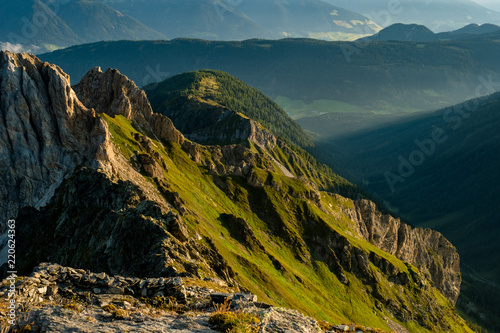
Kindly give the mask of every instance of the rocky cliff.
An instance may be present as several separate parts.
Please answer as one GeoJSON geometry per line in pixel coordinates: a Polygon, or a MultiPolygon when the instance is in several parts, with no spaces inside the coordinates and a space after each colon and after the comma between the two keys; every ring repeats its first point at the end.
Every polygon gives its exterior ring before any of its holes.
{"type": "Polygon", "coordinates": [[[360,235],[372,244],[404,261],[412,264],[425,274],[444,295],[454,303],[457,301],[460,291],[461,278],[460,269],[460,259],[456,249],[442,234],[434,230],[417,228],[414,229],[389,215],[383,215],[377,209],[374,203],[367,200],[360,200],[355,203],[355,209],[350,212],[351,219],[357,223],[360,235]]]}
{"type": "Polygon", "coordinates": [[[0,52],[0,169],[2,176],[0,182],[0,218],[5,221],[16,216],[19,208],[25,206],[41,207],[45,204],[65,177],[70,174],[78,165],[86,164],[95,168],[107,168],[107,162],[112,154],[109,148],[109,137],[106,123],[91,109],[86,108],[79,100],[71,88],[69,77],[57,66],[42,62],[32,55],[0,52]]]}
{"type": "Polygon", "coordinates": [[[82,103],[88,107],[94,109],[98,113],[105,113],[111,116],[121,115],[130,120],[140,129],[147,132],[151,132],[159,138],[178,143],[183,143],[183,136],[173,125],[172,121],[168,118],[159,114],[153,113],[151,106],[144,91],[138,88],[135,83],[114,69],[109,69],[103,73],[100,68],[96,67],[89,71],[73,89],[82,103]]]}
{"type": "MultiPolygon", "coordinates": [[[[42,63],[33,56],[6,54],[1,79],[3,125],[6,129],[1,148],[7,152],[6,180],[4,188],[17,189],[17,220],[18,271],[27,274],[40,262],[51,262],[97,272],[142,278],[223,279],[226,285],[251,291],[267,303],[285,305],[328,320],[369,324],[388,329],[396,319],[408,327],[416,326],[428,331],[470,331],[453,310],[460,281],[456,251],[437,233],[412,229],[389,216],[381,216],[372,202],[351,200],[320,189],[319,184],[335,184],[338,180],[316,168],[313,159],[256,122],[236,112],[226,110],[237,127],[224,127],[228,138],[235,137],[244,141],[208,146],[194,143],[185,138],[166,116],[153,113],[145,94],[124,76],[113,70],[92,69],[73,90],[66,75],[57,67],[42,63]],[[19,184],[32,181],[31,169],[42,168],[36,190],[45,195],[44,207],[33,198],[23,201],[31,192],[19,184]],[[18,122],[7,122],[13,114],[18,122]]],[[[211,123],[219,127],[224,119],[211,123]]]]}

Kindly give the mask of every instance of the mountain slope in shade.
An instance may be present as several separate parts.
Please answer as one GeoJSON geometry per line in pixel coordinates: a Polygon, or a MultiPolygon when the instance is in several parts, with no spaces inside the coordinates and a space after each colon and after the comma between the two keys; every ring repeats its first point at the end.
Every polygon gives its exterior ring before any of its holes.
{"type": "Polygon", "coordinates": [[[104,2],[142,21],[171,38],[182,37],[202,38],[218,40],[238,40],[254,38],[261,38],[306,37],[331,40],[351,40],[374,33],[380,30],[379,26],[362,15],[316,0],[268,1],[264,0],[252,1],[212,1],[208,0],[168,1],[153,0],[132,1],[128,0],[122,1],[115,0],[104,2]]]}
{"type": "Polygon", "coordinates": [[[164,39],[164,36],[134,19],[119,12],[106,5],[92,1],[80,0],[59,2],[55,1],[27,0],[14,1],[1,0],[0,5],[3,9],[0,13],[0,42],[2,46],[8,43],[38,53],[81,43],[108,40],[128,39],[132,40],[153,39],[164,39]]]}
{"type": "Polygon", "coordinates": [[[81,38],[88,42],[92,42],[104,40],[121,40],[125,39],[132,40],[157,39],[163,39],[166,37],[161,34],[133,18],[123,14],[112,8],[94,1],[71,1],[61,7],[58,16],[65,21],[70,28],[81,38]]]}
{"type": "Polygon", "coordinates": [[[326,142],[323,148],[331,153],[334,160],[343,167],[342,175],[361,184],[371,192],[376,194],[403,217],[418,226],[435,228],[451,239],[461,255],[466,273],[463,294],[459,303],[462,309],[490,327],[497,327],[500,322],[500,313],[495,305],[500,293],[500,214],[498,209],[500,180],[498,171],[500,167],[500,92],[490,96],[465,102],[459,105],[428,114],[417,116],[369,131],[326,142]]]}
{"type": "Polygon", "coordinates": [[[134,1],[127,0],[123,1],[102,1],[112,6],[120,11],[133,17],[162,33],[170,39],[181,37],[198,38],[214,40],[240,40],[254,38],[272,38],[276,36],[248,17],[236,7],[230,6],[231,2],[206,0],[174,0],[170,1],[154,0],[142,0],[134,1]]]}
{"type": "Polygon", "coordinates": [[[367,37],[360,39],[360,41],[411,41],[415,42],[426,41],[431,41],[438,40],[437,35],[425,26],[414,24],[405,24],[397,23],[383,29],[375,35],[367,37]]]}
{"type": "Polygon", "coordinates": [[[469,34],[474,35],[485,34],[499,31],[500,30],[500,26],[499,25],[491,24],[480,24],[482,25],[474,24],[469,24],[469,25],[457,30],[449,32],[449,34],[457,35],[460,34],[469,34]]]}
{"type": "Polygon", "coordinates": [[[383,1],[347,0],[325,0],[328,2],[338,6],[352,10],[367,16],[383,27],[386,27],[395,23],[418,24],[426,26],[435,32],[443,32],[458,29],[464,26],[472,23],[481,24],[485,23],[500,24],[500,13],[482,6],[470,0],[438,0],[434,1],[420,0],[402,0],[389,4],[383,1]]]}
{"type": "Polygon", "coordinates": [[[54,10],[58,10],[61,7],[57,4],[54,6],[47,5],[43,2],[39,0],[25,0],[17,1],[1,0],[0,5],[2,9],[0,13],[0,42],[21,45],[29,49],[33,52],[53,49],[50,45],[58,47],[84,43],[83,39],[72,31],[64,20],[57,16],[54,10]]]}
{"type": "Polygon", "coordinates": [[[261,0],[256,0],[252,1],[244,1],[237,7],[243,12],[257,22],[278,36],[285,37],[306,37],[322,39],[341,40],[353,40],[357,36],[369,35],[378,31],[382,28],[377,24],[360,14],[331,5],[323,1],[310,0],[275,1],[261,0]]]}

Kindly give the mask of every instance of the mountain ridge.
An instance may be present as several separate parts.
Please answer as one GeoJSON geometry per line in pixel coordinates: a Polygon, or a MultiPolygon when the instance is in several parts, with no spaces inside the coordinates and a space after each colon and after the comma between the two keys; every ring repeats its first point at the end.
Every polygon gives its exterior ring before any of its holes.
{"type": "Polygon", "coordinates": [[[435,33],[425,26],[416,24],[408,24],[396,23],[383,29],[373,36],[365,37],[358,40],[359,42],[382,41],[407,41],[411,42],[438,41],[461,40],[473,38],[483,37],[496,32],[500,31],[500,26],[492,24],[484,24],[480,25],[474,24],[470,24],[454,31],[435,33]]]}
{"type": "Polygon", "coordinates": [[[499,273],[495,264],[498,260],[495,240],[499,232],[497,224],[498,216],[495,206],[497,195],[495,191],[497,160],[490,157],[498,154],[498,107],[500,103],[499,92],[485,97],[476,98],[454,106],[396,121],[391,124],[368,130],[346,137],[322,142],[334,156],[342,175],[360,184],[392,207],[398,207],[398,214],[420,227],[430,227],[438,229],[454,243],[462,257],[463,266],[468,272],[464,281],[465,288],[459,299],[459,306],[465,312],[474,316],[493,331],[498,323],[499,314],[490,302],[499,294],[499,273]],[[405,162],[421,152],[426,152],[425,161],[416,167],[405,162]],[[480,294],[484,297],[475,297],[480,294]]]}
{"type": "Polygon", "coordinates": [[[381,30],[377,24],[362,15],[332,5],[323,1],[314,0],[272,1],[194,1],[171,1],[167,2],[157,1],[104,1],[108,4],[144,22],[148,22],[152,27],[166,35],[169,39],[185,37],[192,38],[200,38],[212,40],[242,40],[252,38],[278,39],[285,37],[304,37],[331,40],[353,40],[381,30]]]}
{"type": "Polygon", "coordinates": [[[467,0],[448,1],[444,0],[428,1],[400,0],[388,6],[382,3],[359,0],[326,0],[328,2],[366,15],[382,26],[385,27],[398,22],[408,24],[420,24],[429,27],[432,31],[439,32],[443,32],[460,28],[468,24],[473,23],[481,24],[486,23],[500,24],[500,13],[496,11],[484,7],[473,1],[467,0]]]}
{"type": "MultiPolygon", "coordinates": [[[[94,68],[73,92],[68,79],[54,72],[47,81],[38,79],[38,71],[48,67],[32,56],[1,53],[8,70],[3,72],[2,82],[19,80],[12,72],[23,72],[38,83],[30,93],[39,92],[43,95],[48,86],[63,85],[53,93],[80,97],[72,104],[91,111],[82,105],[106,109],[99,117],[104,123],[107,157],[106,168],[85,167],[69,173],[48,204],[40,209],[29,207],[21,209],[17,222],[24,230],[19,236],[19,253],[32,253],[33,257],[19,257],[19,265],[27,275],[40,261],[49,259],[63,263],[74,263],[101,270],[132,274],[134,269],[144,270],[144,274],[200,279],[217,277],[244,287],[266,301],[288,306],[313,315],[321,308],[320,318],[338,321],[352,320],[387,328],[390,321],[397,321],[404,325],[430,331],[448,330],[470,332],[465,323],[453,310],[454,292],[448,292],[431,273],[439,267],[452,274],[454,283],[460,284],[460,276],[455,264],[442,266],[457,255],[450,243],[432,242],[422,248],[428,261],[418,263],[422,271],[373,246],[355,230],[361,227],[349,217],[357,210],[353,200],[319,190],[299,177],[291,178],[285,174],[269,154],[250,145],[203,146],[187,140],[172,126],[167,130],[174,135],[160,139],[155,133],[156,123],[167,117],[152,112],[144,93],[124,76],[113,70],[102,72],[94,68]],[[124,256],[135,248],[145,257],[144,267],[125,265],[124,256]],[[445,252],[432,256],[427,248],[432,244],[448,249],[452,256],[445,252]],[[18,67],[23,56],[40,65],[18,67]],[[140,237],[146,237],[153,228],[155,237],[141,245],[140,237]],[[116,97],[109,99],[115,87],[122,87],[116,97]],[[435,287],[447,293],[448,301],[435,287]],[[73,240],[82,239],[81,245],[73,240]]],[[[377,212],[374,205],[367,204],[360,213],[362,221],[377,228],[371,228],[373,240],[379,230],[386,234],[386,218],[377,212]]],[[[7,90],[2,92],[2,100],[14,92],[7,90]]],[[[439,233],[429,230],[423,232],[433,236],[439,233]]]]}
{"type": "Polygon", "coordinates": [[[163,80],[178,73],[208,68],[225,71],[258,88],[273,99],[281,96],[308,104],[318,100],[325,100],[332,103],[332,108],[338,107],[339,101],[363,113],[400,114],[435,109],[462,102],[463,96],[473,95],[478,84],[478,78],[491,74],[493,80],[497,80],[498,64],[496,57],[498,53],[498,35],[461,41],[405,43],[401,42],[351,43],[296,39],[287,39],[275,41],[261,40],[249,40],[241,42],[224,42],[183,39],[159,42],[113,42],[84,45],[42,55],[42,59],[58,64],[76,78],[83,76],[88,68],[97,66],[117,68],[141,85],[163,80]],[[489,54],[480,53],[486,48],[490,50],[489,54]],[[137,65],[131,66],[130,61],[137,65]]]}

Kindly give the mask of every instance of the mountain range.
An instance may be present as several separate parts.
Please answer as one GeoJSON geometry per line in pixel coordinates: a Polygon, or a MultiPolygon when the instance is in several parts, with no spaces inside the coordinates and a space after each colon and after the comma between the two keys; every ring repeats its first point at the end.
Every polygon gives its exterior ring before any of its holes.
{"type": "MultiPolygon", "coordinates": [[[[0,0],[0,156],[0,215],[7,224],[0,223],[0,257],[6,258],[14,238],[6,229],[15,229],[17,261],[0,267],[0,295],[7,295],[15,284],[19,331],[100,331],[107,327],[122,331],[177,330],[278,333],[362,331],[367,332],[497,332],[500,322],[497,301],[500,297],[498,182],[500,83],[500,14],[469,0],[401,0],[388,3],[338,0],[95,0],[22,0],[17,3],[0,0]],[[23,276],[5,280],[13,269],[23,276]],[[2,48],[39,54],[2,52],[2,48]],[[185,315],[173,319],[171,311],[185,315]]],[[[8,300],[1,300],[0,324],[7,324],[8,300]]]]}
{"type": "Polygon", "coordinates": [[[214,40],[239,40],[253,38],[273,38],[273,33],[260,25],[246,15],[238,8],[231,5],[232,1],[189,0],[185,1],[175,0],[171,1],[153,0],[147,0],[127,1],[101,1],[120,11],[134,17],[142,22],[146,22],[149,26],[165,35],[169,39],[183,37],[200,38],[214,40]]]}
{"type": "MultiPolygon", "coordinates": [[[[440,233],[427,229],[413,229],[391,216],[380,213],[374,203],[360,197],[354,200],[337,194],[355,187],[323,167],[297,144],[311,144],[297,125],[294,132],[286,132],[287,124],[293,124],[282,109],[256,90],[223,72],[209,71],[186,73],[149,88],[149,93],[158,112],[153,112],[145,92],[116,70],[91,69],[78,84],[70,87],[70,78],[59,67],[42,62],[32,55],[0,52],[1,106],[3,134],[0,143],[3,173],[2,212],[7,219],[15,215],[18,258],[16,268],[20,274],[32,277],[16,279],[17,287],[38,306],[26,310],[25,316],[33,318],[29,327],[68,329],[79,319],[70,317],[84,306],[89,319],[83,325],[90,331],[112,319],[115,327],[131,321],[131,306],[156,308],[206,311],[217,294],[197,295],[198,303],[188,301],[196,294],[193,290],[204,291],[210,281],[221,281],[218,285],[251,292],[261,300],[260,307],[286,306],[331,323],[354,322],[366,326],[400,330],[473,332],[452,308],[460,292],[459,256],[453,246],[440,233]],[[278,117],[260,111],[261,106],[276,110],[278,117]],[[47,287],[29,289],[43,280],[47,287]],[[101,315],[93,315],[97,301],[101,315]],[[226,91],[239,92],[228,99],[226,91]],[[116,305],[129,309],[118,312],[116,305]],[[189,139],[176,128],[183,128],[189,139]],[[164,114],[172,114],[174,122],[164,114]]],[[[284,319],[272,324],[256,312],[253,324],[259,330],[274,326],[271,332],[282,330],[284,319]]],[[[308,319],[314,333],[338,329],[324,321],[322,330],[314,319],[308,319]]],[[[290,332],[303,332],[302,328],[290,327],[290,332]]],[[[284,316],[287,310],[277,309],[284,316]]]]}
{"type": "Polygon", "coordinates": [[[122,39],[137,40],[164,39],[164,36],[129,16],[124,15],[109,6],[92,1],[79,0],[69,1],[59,1],[23,0],[14,2],[6,0],[1,0],[0,4],[2,11],[0,15],[0,41],[2,48],[16,48],[20,50],[28,50],[34,53],[39,53],[72,45],[105,40],[118,40],[122,39]]]}
{"type": "Polygon", "coordinates": [[[267,1],[263,0],[249,1],[213,1],[205,0],[171,1],[152,0],[132,1],[103,1],[103,2],[148,24],[153,28],[171,38],[185,37],[221,40],[240,40],[252,38],[274,39],[286,37],[306,37],[330,40],[351,40],[377,32],[382,28],[362,15],[318,0],[267,1]]]}
{"type": "Polygon", "coordinates": [[[317,0],[287,1],[240,3],[206,0],[172,1],[153,0],[149,1],[98,1],[76,0],[67,1],[53,0],[24,0],[16,2],[2,0],[0,4],[4,10],[0,16],[0,45],[3,49],[26,50],[36,54],[73,45],[106,40],[161,40],[182,37],[199,38],[213,40],[241,40],[254,38],[275,39],[286,37],[311,37],[323,39],[352,40],[376,33],[381,27],[359,14],[317,0]]]}
{"type": "Polygon", "coordinates": [[[492,24],[484,24],[480,25],[476,24],[471,24],[453,31],[438,33],[436,34],[426,27],[422,25],[412,24],[405,24],[397,23],[381,30],[377,34],[359,39],[359,41],[365,42],[376,41],[409,41],[413,42],[432,41],[464,40],[473,38],[484,37],[490,34],[498,33],[500,30],[500,26],[492,24]]]}
{"type": "Polygon", "coordinates": [[[327,40],[354,40],[375,34],[385,27],[397,22],[425,25],[433,31],[441,32],[454,30],[469,24],[500,23],[500,13],[484,8],[469,0],[453,1],[400,1],[392,8],[382,8],[377,2],[353,1],[348,2],[311,0],[271,1],[258,0],[254,1],[196,0],[183,1],[143,0],[104,0],[98,1],[76,0],[69,1],[49,0],[24,0],[15,3],[4,0],[0,4],[4,9],[0,18],[0,44],[3,49],[28,50],[37,54],[77,44],[107,40],[159,40],[183,37],[216,40],[275,39],[287,37],[312,38],[327,40]],[[446,13],[444,17],[440,14],[439,21],[434,12],[446,13]]]}
{"type": "MultiPolygon", "coordinates": [[[[312,111],[300,117],[299,123],[322,142],[308,150],[347,178],[351,179],[371,192],[379,193],[374,186],[387,184],[371,178],[372,173],[357,169],[363,165],[372,165],[381,174],[390,170],[374,161],[360,162],[374,155],[366,153],[374,142],[379,142],[375,147],[389,147],[392,153],[399,150],[377,139],[375,130],[364,142],[364,155],[353,154],[360,149],[355,138],[343,141],[347,134],[378,124],[394,121],[394,116],[449,105],[463,100],[464,96],[487,95],[498,89],[498,31],[470,38],[448,41],[416,42],[398,42],[342,43],[302,40],[227,42],[210,42],[184,39],[167,42],[108,42],[70,48],[40,56],[45,60],[53,61],[77,78],[83,75],[86,67],[98,66],[118,68],[145,87],[147,92],[155,89],[154,76],[159,77],[158,81],[180,72],[208,68],[224,70],[261,89],[274,99],[292,109],[301,102],[300,107],[312,111]],[[351,62],[347,61],[342,50],[351,50],[351,62]],[[329,109],[326,114],[321,114],[317,110],[329,109]],[[134,67],[128,63],[134,59],[134,67]],[[366,187],[364,180],[372,185],[366,187]]],[[[469,193],[464,189],[460,190],[442,185],[439,191],[431,184],[441,184],[438,179],[455,184],[451,179],[467,179],[464,174],[450,178],[436,171],[441,169],[437,164],[428,164],[430,175],[423,175],[429,182],[429,188],[422,188],[420,176],[404,182],[400,198],[409,193],[420,193],[422,198],[433,198],[428,202],[417,199],[393,203],[395,197],[385,188],[377,198],[382,201],[386,200],[392,209],[399,208],[398,214],[422,226],[443,210],[434,204],[447,201],[438,198],[446,191],[450,206],[461,201],[459,193],[469,193]],[[427,215],[417,216],[414,211],[428,206],[433,209],[425,209],[427,215]],[[434,188],[434,196],[422,193],[434,188]]],[[[480,319],[486,315],[488,327],[495,327],[494,299],[487,296],[495,293],[486,278],[496,283],[497,273],[488,259],[481,261],[465,255],[465,271],[463,303],[459,302],[461,309],[480,319]]],[[[477,247],[476,256],[488,257],[483,253],[492,253],[489,242],[477,246],[482,233],[491,231],[489,209],[484,209],[482,218],[471,217],[475,208],[449,221],[463,222],[464,228],[456,228],[454,224],[439,225],[445,233],[449,232],[459,250],[464,253],[477,247]],[[484,221],[473,245],[469,241],[471,221],[484,221]]],[[[422,127],[415,124],[400,128],[414,128],[401,142],[406,150],[420,134],[414,131],[422,127]]],[[[482,193],[491,193],[490,181],[481,182],[482,193]]],[[[383,164],[391,160],[384,151],[376,151],[383,164]]],[[[449,162],[467,156],[464,151],[449,156],[449,162]]],[[[388,138],[400,137],[387,128],[388,138]]],[[[493,131],[488,144],[495,148],[493,131]]],[[[478,200],[470,200],[471,207],[476,207],[478,200]]],[[[458,142],[457,147],[465,146],[465,142],[458,142]]]]}
{"type": "Polygon", "coordinates": [[[471,0],[437,0],[433,1],[421,0],[402,0],[394,1],[389,3],[382,1],[350,0],[325,0],[333,4],[365,15],[381,26],[386,27],[396,23],[413,24],[425,25],[435,32],[444,32],[458,29],[469,24],[481,24],[485,23],[500,24],[500,12],[486,8],[471,0]]]}
{"type": "MultiPolygon", "coordinates": [[[[117,68],[140,85],[144,86],[182,72],[209,68],[226,71],[259,89],[286,108],[290,115],[297,119],[327,113],[336,118],[329,123],[322,122],[317,124],[318,129],[323,126],[330,134],[341,134],[363,126],[370,119],[436,109],[462,102],[465,96],[474,96],[477,87],[483,80],[497,82],[500,69],[497,58],[500,53],[499,42],[500,36],[499,32],[468,39],[442,42],[355,42],[351,43],[322,41],[307,39],[288,39],[276,41],[262,40],[252,40],[237,42],[206,41],[182,39],[158,42],[105,42],[74,47],[39,56],[44,60],[56,63],[77,80],[85,74],[86,68],[96,66],[117,68]],[[349,117],[357,117],[364,120],[350,122],[349,117]]],[[[481,92],[487,95],[493,88],[481,92]]]]}
{"type": "Polygon", "coordinates": [[[301,37],[314,38],[328,40],[353,40],[359,35],[369,35],[382,29],[378,24],[357,13],[334,6],[323,1],[276,1],[256,0],[251,2],[247,1],[242,1],[238,8],[242,10],[245,14],[275,34],[278,38],[289,37],[301,37]]]}

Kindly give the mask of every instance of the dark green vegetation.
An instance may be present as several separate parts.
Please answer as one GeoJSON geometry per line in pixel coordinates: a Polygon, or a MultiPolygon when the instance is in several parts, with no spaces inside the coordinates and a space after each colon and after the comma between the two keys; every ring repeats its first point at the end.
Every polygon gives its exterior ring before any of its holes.
{"type": "Polygon", "coordinates": [[[497,302],[500,297],[500,230],[499,194],[500,180],[498,171],[500,167],[500,93],[479,99],[474,99],[453,107],[417,116],[357,134],[323,142],[322,149],[330,152],[330,161],[334,161],[342,175],[364,186],[369,192],[374,193],[407,220],[418,226],[432,228],[442,232],[457,247],[463,263],[464,283],[459,304],[463,311],[480,319],[481,313],[486,314],[482,322],[497,328],[500,322],[497,302]]]}
{"type": "Polygon", "coordinates": [[[391,24],[398,22],[409,24],[423,24],[433,31],[438,32],[448,31],[460,28],[471,23],[491,23],[500,24],[500,13],[480,5],[475,2],[468,0],[437,0],[433,1],[419,0],[401,0],[389,2],[379,1],[351,0],[325,0],[328,2],[366,15],[370,17],[379,24],[385,27],[391,24]]]}
{"type": "Polygon", "coordinates": [[[15,44],[36,53],[45,52],[72,45],[103,40],[114,40],[127,39],[131,40],[150,39],[162,39],[164,36],[131,17],[122,14],[107,5],[85,0],[66,1],[18,0],[20,1],[0,0],[0,6],[2,10],[0,14],[0,42],[15,44]]]}
{"type": "MultiPolygon", "coordinates": [[[[183,124],[176,121],[174,112],[188,113],[184,110],[177,110],[178,107],[186,105],[190,101],[201,103],[212,101],[223,107],[240,113],[260,123],[278,136],[293,144],[304,148],[311,147],[313,144],[309,136],[302,130],[300,126],[289,117],[283,109],[256,89],[249,86],[242,81],[237,79],[225,72],[205,70],[180,74],[162,82],[144,87],[153,108],[156,112],[163,113],[174,121],[177,127],[184,133],[183,127],[190,125],[188,119],[183,124]]],[[[200,110],[192,109],[196,113],[200,110]]]]}
{"type": "Polygon", "coordinates": [[[225,144],[240,143],[248,138],[244,135],[230,139],[217,137],[221,134],[237,132],[243,132],[241,123],[242,115],[255,121],[271,131],[277,137],[290,146],[291,150],[277,148],[275,158],[290,169],[296,171],[295,176],[305,176],[322,188],[336,191],[346,196],[356,197],[360,195],[359,189],[333,173],[331,169],[320,163],[305,150],[316,151],[310,136],[275,103],[259,91],[225,72],[206,70],[179,74],[158,84],[153,84],[145,88],[154,111],[168,116],[179,130],[194,141],[204,144],[225,144]],[[299,159],[286,156],[291,153],[296,154],[299,159]]]}
{"type": "Polygon", "coordinates": [[[170,38],[186,37],[216,40],[240,40],[252,38],[263,38],[306,37],[330,40],[352,40],[377,32],[381,28],[362,15],[335,6],[322,1],[315,0],[287,1],[280,0],[276,1],[259,0],[251,1],[240,1],[176,0],[172,1],[150,0],[133,1],[129,0],[101,0],[105,3],[145,23],[170,38]]]}
{"type": "MultiPolygon", "coordinates": [[[[105,42],[73,47],[40,56],[44,60],[58,64],[77,81],[93,66],[116,68],[142,86],[158,81],[182,72],[203,69],[216,69],[225,71],[262,91],[273,99],[284,98],[309,104],[318,101],[330,101],[332,106],[349,104],[362,117],[401,114],[417,111],[437,109],[463,101],[464,96],[473,96],[481,76],[487,79],[498,80],[500,64],[497,60],[500,54],[500,34],[462,41],[405,43],[401,42],[348,43],[290,39],[276,41],[254,40],[239,42],[225,42],[182,39],[158,42],[105,42]]],[[[331,133],[348,128],[333,121],[328,124],[331,133]]],[[[341,118],[345,115],[341,108],[334,108],[333,112],[341,118]]],[[[308,112],[313,114],[314,106],[308,112]]]]}

